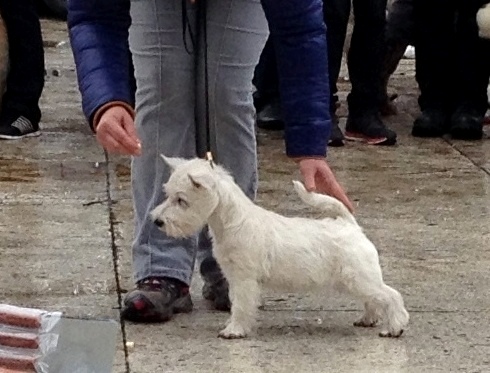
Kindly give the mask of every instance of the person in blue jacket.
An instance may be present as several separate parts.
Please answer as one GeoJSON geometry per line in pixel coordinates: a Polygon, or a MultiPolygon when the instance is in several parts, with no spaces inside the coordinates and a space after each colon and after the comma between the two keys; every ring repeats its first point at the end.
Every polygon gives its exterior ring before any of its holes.
{"type": "Polygon", "coordinates": [[[192,308],[189,290],[197,249],[202,255],[201,270],[205,283],[202,294],[218,309],[228,310],[230,306],[227,284],[211,254],[211,245],[206,232],[186,240],[169,238],[152,223],[149,212],[164,199],[162,187],[170,174],[159,155],[187,157],[203,156],[207,148],[203,147],[208,106],[211,149],[217,162],[229,169],[244,192],[253,200],[257,186],[257,160],[252,93],[253,73],[268,34],[268,25],[276,48],[280,86],[286,124],[286,154],[298,164],[308,189],[330,194],[343,202],[352,210],[352,205],[325,160],[330,126],[326,39],[323,19],[322,0],[261,0],[215,0],[191,2],[175,0],[69,0],[68,5],[68,25],[76,65],[84,112],[99,142],[108,152],[132,155],[132,183],[135,217],[135,234],[133,246],[133,269],[137,288],[126,295],[121,317],[138,322],[167,321],[175,312],[189,312],[192,308]],[[132,88],[133,65],[136,88],[134,102],[132,88]],[[205,66],[209,73],[208,85],[203,80],[205,66]],[[203,41],[203,25],[206,25],[207,43],[203,41]],[[209,106],[202,101],[208,91],[209,106]]]}

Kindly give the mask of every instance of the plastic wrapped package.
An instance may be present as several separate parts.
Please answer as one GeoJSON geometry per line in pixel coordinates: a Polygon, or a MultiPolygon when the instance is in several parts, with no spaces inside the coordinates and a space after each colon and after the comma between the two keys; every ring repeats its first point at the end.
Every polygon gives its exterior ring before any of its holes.
{"type": "Polygon", "coordinates": [[[61,312],[49,312],[42,310],[16,307],[10,305],[0,304],[0,373],[111,373],[118,328],[118,324],[112,320],[71,319],[62,317],[61,312]]]}
{"type": "Polygon", "coordinates": [[[62,316],[60,312],[50,312],[34,309],[22,308],[4,304],[0,304],[0,369],[13,369],[22,372],[32,372],[47,373],[48,371],[43,361],[45,357],[56,349],[58,343],[59,333],[59,323],[62,316]]]}

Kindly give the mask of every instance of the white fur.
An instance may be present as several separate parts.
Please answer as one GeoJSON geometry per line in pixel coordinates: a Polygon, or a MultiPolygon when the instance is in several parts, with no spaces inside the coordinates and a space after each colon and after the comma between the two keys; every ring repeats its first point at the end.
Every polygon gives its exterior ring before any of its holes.
{"type": "Polygon", "coordinates": [[[479,33],[480,37],[487,39],[490,39],[490,3],[488,3],[480,9],[477,13],[477,21],[479,29],[479,33]]]}
{"type": "Polygon", "coordinates": [[[380,319],[386,322],[386,330],[380,336],[400,337],[409,320],[401,295],[383,282],[377,251],[344,205],[332,197],[308,192],[300,182],[295,181],[294,186],[303,202],[324,212],[326,217],[321,220],[285,217],[257,206],[247,198],[228,173],[221,167],[200,159],[187,160],[163,157],[174,171],[164,188],[168,198],[152,212],[152,217],[170,236],[179,237],[189,236],[200,230],[205,224],[209,225],[214,242],[213,252],[229,283],[232,304],[231,317],[225,329],[220,332],[220,336],[226,338],[241,338],[251,332],[255,321],[262,286],[289,291],[301,291],[334,286],[351,294],[363,302],[365,306],[364,316],[354,325],[361,326],[374,326],[380,319]]]}

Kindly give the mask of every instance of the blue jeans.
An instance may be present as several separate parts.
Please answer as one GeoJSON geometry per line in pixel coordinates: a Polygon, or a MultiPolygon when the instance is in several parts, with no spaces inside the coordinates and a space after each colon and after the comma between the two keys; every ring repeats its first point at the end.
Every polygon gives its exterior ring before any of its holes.
{"type": "MultiPolygon", "coordinates": [[[[149,216],[150,211],[163,200],[162,185],[169,178],[169,170],[159,156],[162,153],[169,156],[192,157],[202,155],[203,149],[197,149],[196,143],[202,144],[205,131],[203,68],[203,43],[199,42],[193,54],[187,52],[183,41],[182,0],[132,0],[131,5],[132,25],[130,29],[130,42],[137,85],[136,96],[136,127],[143,144],[143,155],[132,160],[132,182],[135,218],[135,236],[133,246],[133,268],[136,281],[151,277],[172,277],[190,285],[197,249],[202,253],[202,259],[211,256],[211,247],[207,233],[185,239],[176,239],[168,237],[153,224],[149,216]]],[[[208,22],[208,46],[210,123],[212,150],[216,160],[231,171],[237,183],[250,198],[255,198],[257,182],[256,140],[254,126],[255,114],[252,97],[252,81],[253,73],[268,34],[267,23],[259,0],[209,0],[207,12],[208,22]]],[[[193,35],[203,36],[198,24],[195,5],[188,5],[187,11],[193,35]]],[[[187,32],[188,49],[194,49],[187,32]]]]}

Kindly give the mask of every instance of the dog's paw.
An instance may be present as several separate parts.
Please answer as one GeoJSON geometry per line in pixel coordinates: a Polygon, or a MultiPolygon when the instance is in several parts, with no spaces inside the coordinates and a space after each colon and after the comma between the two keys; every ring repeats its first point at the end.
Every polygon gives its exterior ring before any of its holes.
{"type": "Polygon", "coordinates": [[[244,329],[240,327],[232,326],[231,324],[226,327],[226,328],[219,332],[219,337],[225,339],[238,339],[245,338],[247,334],[246,333],[244,329]]]}
{"type": "Polygon", "coordinates": [[[357,327],[374,327],[377,325],[378,321],[376,320],[369,320],[361,319],[359,320],[354,322],[353,325],[357,327]]]}
{"type": "Polygon", "coordinates": [[[387,331],[381,331],[379,334],[380,337],[387,338],[398,338],[402,335],[404,330],[402,329],[401,328],[398,332],[394,332],[394,333],[387,331]]]}

